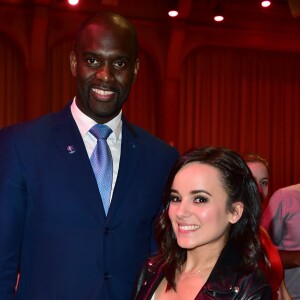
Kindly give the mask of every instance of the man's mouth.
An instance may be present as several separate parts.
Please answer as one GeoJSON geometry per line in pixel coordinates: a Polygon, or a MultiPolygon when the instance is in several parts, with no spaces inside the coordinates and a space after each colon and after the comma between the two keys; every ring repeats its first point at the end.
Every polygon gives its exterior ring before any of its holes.
{"type": "Polygon", "coordinates": [[[110,101],[115,94],[115,92],[110,90],[105,90],[96,88],[92,88],[92,92],[95,98],[99,101],[106,102],[110,101]]]}

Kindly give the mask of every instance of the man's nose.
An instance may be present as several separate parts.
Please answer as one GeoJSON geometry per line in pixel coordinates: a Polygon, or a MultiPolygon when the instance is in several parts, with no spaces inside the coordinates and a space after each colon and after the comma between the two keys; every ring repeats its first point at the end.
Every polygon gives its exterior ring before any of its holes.
{"type": "Polygon", "coordinates": [[[109,65],[102,65],[98,70],[96,74],[96,78],[104,82],[108,82],[113,80],[114,76],[113,77],[113,73],[109,65]]]}

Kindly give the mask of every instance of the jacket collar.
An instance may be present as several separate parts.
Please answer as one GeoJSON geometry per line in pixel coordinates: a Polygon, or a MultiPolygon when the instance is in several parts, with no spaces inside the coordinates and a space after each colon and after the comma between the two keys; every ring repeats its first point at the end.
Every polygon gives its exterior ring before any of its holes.
{"type": "Polygon", "coordinates": [[[203,289],[206,289],[209,293],[213,294],[217,293],[222,294],[232,293],[233,291],[238,292],[239,289],[237,285],[238,279],[238,274],[239,268],[242,263],[242,257],[240,253],[232,241],[228,241],[221,253],[221,254],[207,281],[203,287],[203,289]]]}

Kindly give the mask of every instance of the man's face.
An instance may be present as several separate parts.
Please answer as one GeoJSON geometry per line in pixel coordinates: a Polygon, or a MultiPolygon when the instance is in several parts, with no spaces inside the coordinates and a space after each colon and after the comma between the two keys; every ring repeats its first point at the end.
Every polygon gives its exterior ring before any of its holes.
{"type": "Polygon", "coordinates": [[[80,110],[98,123],[106,123],[117,115],[120,111],[129,94],[132,85],[134,81],[140,64],[136,58],[136,47],[134,39],[128,30],[115,25],[99,24],[90,24],[81,33],[76,49],[76,53],[72,52],[70,56],[71,69],[73,76],[77,78],[77,88],[76,103],[80,110]]]}

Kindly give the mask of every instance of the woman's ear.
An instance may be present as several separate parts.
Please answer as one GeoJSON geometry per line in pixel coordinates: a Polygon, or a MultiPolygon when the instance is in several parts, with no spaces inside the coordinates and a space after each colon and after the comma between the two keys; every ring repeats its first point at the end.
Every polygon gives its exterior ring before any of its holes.
{"type": "Polygon", "coordinates": [[[237,203],[233,203],[233,207],[232,208],[233,212],[231,213],[229,221],[232,224],[234,224],[238,222],[242,215],[243,214],[244,206],[242,202],[235,202],[237,203]]]}

